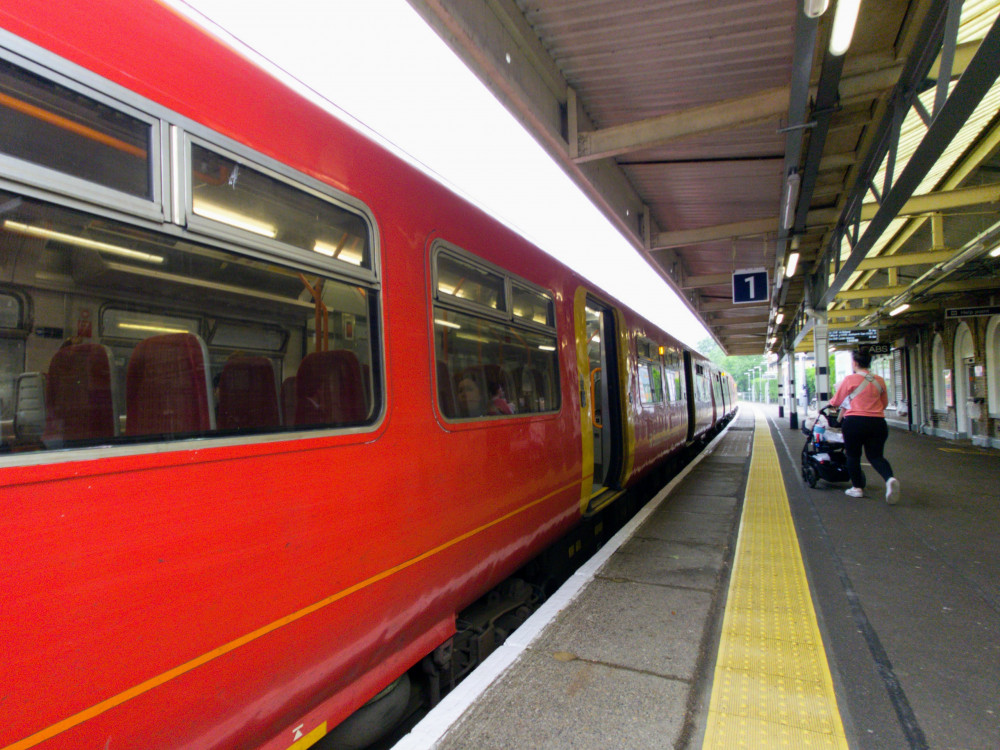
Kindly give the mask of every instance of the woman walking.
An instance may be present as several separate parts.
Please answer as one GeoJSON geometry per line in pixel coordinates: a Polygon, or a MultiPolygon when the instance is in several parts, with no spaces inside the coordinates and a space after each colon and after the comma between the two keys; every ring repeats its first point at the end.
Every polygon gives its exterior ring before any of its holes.
{"type": "Polygon", "coordinates": [[[884,379],[870,372],[871,354],[858,350],[852,354],[853,374],[847,376],[840,384],[830,404],[836,407],[845,406],[846,410],[842,425],[848,472],[853,486],[845,491],[848,496],[859,498],[864,496],[866,477],[861,465],[862,449],[874,469],[882,476],[886,483],[885,495],[887,503],[894,504],[899,501],[901,494],[900,482],[893,475],[892,467],[882,454],[888,435],[888,427],[883,413],[889,401],[884,379]]]}

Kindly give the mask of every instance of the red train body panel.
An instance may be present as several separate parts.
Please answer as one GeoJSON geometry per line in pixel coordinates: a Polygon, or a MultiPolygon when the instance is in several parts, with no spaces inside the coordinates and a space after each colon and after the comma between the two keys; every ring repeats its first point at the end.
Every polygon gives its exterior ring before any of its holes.
{"type": "MultiPolygon", "coordinates": [[[[379,254],[370,288],[381,317],[370,371],[373,414],[365,424],[252,437],[203,435],[172,441],[124,441],[79,450],[28,450],[11,437],[8,455],[0,457],[0,586],[4,664],[0,680],[0,748],[221,748],[290,747],[300,737],[335,725],[454,633],[455,615],[579,522],[595,489],[581,400],[580,317],[573,303],[582,289],[615,312],[621,388],[608,394],[620,410],[617,473],[604,481],[610,490],[629,485],[733,413],[730,401],[712,413],[711,390],[689,408],[677,341],[612,300],[499,224],[157,3],[116,0],[83,3],[8,1],[0,8],[1,48],[72,78],[78,66],[126,91],[180,117],[357,199],[370,213],[377,231],[379,254]],[[446,413],[440,393],[458,374],[434,366],[444,335],[435,328],[438,239],[513,274],[514,282],[551,292],[558,363],[558,407],[496,419],[462,419],[446,413]],[[678,352],[677,367],[668,368],[658,346],[678,352]],[[661,379],[677,372],[673,386],[661,379]]],[[[66,199],[39,186],[22,189],[29,202],[66,199]]],[[[3,162],[3,189],[13,191],[24,181],[3,162]]],[[[72,209],[86,208],[101,202],[83,195],[72,209]]],[[[37,293],[10,282],[11,296],[37,293]]]]}

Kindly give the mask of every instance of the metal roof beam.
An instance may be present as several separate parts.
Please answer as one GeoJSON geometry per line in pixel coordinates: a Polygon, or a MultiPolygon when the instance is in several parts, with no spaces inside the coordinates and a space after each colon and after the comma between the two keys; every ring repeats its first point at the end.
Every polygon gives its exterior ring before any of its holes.
{"type": "MultiPolygon", "coordinates": [[[[653,251],[707,242],[773,233],[777,230],[778,217],[763,218],[687,230],[679,230],[659,233],[652,242],[653,251]]],[[[942,191],[911,197],[899,210],[897,215],[913,215],[1000,201],[1000,183],[942,191]]],[[[835,224],[841,213],[835,209],[817,209],[807,213],[806,226],[813,227],[835,224]]],[[[878,204],[867,203],[862,206],[860,216],[862,221],[869,220],[875,216],[879,208],[878,204]]]]}
{"type": "MultiPolygon", "coordinates": [[[[581,163],[656,147],[679,138],[751,125],[784,115],[788,109],[791,87],[778,87],[723,101],[606,128],[579,132],[578,137],[576,162],[581,163]]],[[[841,104],[850,100],[870,98],[873,94],[894,88],[904,68],[901,64],[841,78],[836,57],[829,64],[829,81],[820,83],[819,93],[828,92],[823,102],[817,101],[817,112],[826,112],[838,97],[841,104]]],[[[978,42],[956,47],[956,57],[952,69],[952,76],[960,75],[978,48],[978,42]]],[[[843,58],[839,58],[839,65],[843,65],[843,58]]]]}
{"type": "Polygon", "coordinates": [[[699,313],[708,313],[720,311],[753,310],[759,311],[768,308],[769,302],[750,303],[734,305],[731,300],[709,302],[701,301],[698,306],[699,313]]]}
{"type": "Polygon", "coordinates": [[[577,162],[584,162],[651,148],[687,136],[723,130],[729,130],[779,117],[788,109],[789,87],[777,87],[720,102],[701,106],[621,125],[580,133],[577,162]]]}
{"type": "Polygon", "coordinates": [[[722,310],[706,314],[705,318],[714,324],[723,323],[727,321],[738,322],[742,322],[749,317],[762,318],[766,323],[768,315],[768,311],[766,307],[758,306],[754,306],[738,304],[722,310]]]}
{"type": "MultiPolygon", "coordinates": [[[[837,262],[836,274],[832,284],[828,280],[826,264],[821,263],[819,272],[813,276],[813,297],[821,310],[829,305],[848,281],[868,252],[891,222],[992,85],[1000,72],[995,60],[1000,59],[1000,22],[994,22],[973,58],[945,102],[939,108],[925,136],[892,186],[884,192],[880,207],[861,236],[857,238],[862,199],[886,149],[893,148],[893,123],[910,107],[910,98],[915,96],[917,82],[924,78],[932,60],[908,62],[905,78],[900,80],[900,98],[895,112],[890,112],[879,128],[886,138],[877,140],[881,144],[866,155],[866,166],[860,175],[839,225],[840,231],[835,232],[828,247],[827,263],[837,262]],[[855,237],[850,256],[840,265],[841,239],[850,231],[855,237]]],[[[947,3],[942,2],[934,7],[938,14],[930,13],[926,32],[928,44],[939,45],[947,3]]]]}
{"type": "MultiPolygon", "coordinates": [[[[943,184],[946,192],[958,192],[953,190],[955,186],[960,184],[984,161],[1000,147],[1000,122],[991,127],[975,147],[957,164],[943,184]]],[[[886,248],[881,257],[898,253],[905,244],[923,225],[931,217],[927,216],[914,216],[904,228],[897,233],[892,243],[886,248]]],[[[872,277],[875,271],[867,271],[857,279],[851,282],[850,286],[864,286],[872,277]]]]}
{"type": "Polygon", "coordinates": [[[869,270],[895,268],[917,265],[934,264],[948,260],[954,256],[957,251],[951,250],[932,251],[905,253],[867,258],[859,264],[858,270],[869,270]]]}
{"type": "MultiPolygon", "coordinates": [[[[828,317],[832,319],[837,318],[836,322],[831,321],[828,326],[832,328],[853,328],[858,327],[859,320],[840,320],[848,317],[852,318],[856,317],[862,319],[871,314],[878,312],[878,308],[865,307],[861,308],[828,311],[828,317]]],[[[917,312],[928,312],[937,311],[942,309],[942,303],[927,302],[929,303],[911,304],[906,313],[917,312]]]]}
{"type": "Polygon", "coordinates": [[[651,250],[661,250],[712,241],[733,238],[760,235],[777,231],[777,217],[741,221],[690,230],[679,230],[659,233],[652,241],[651,250]]]}
{"type": "Polygon", "coordinates": [[[695,276],[691,276],[683,279],[679,286],[683,289],[692,289],[726,284],[730,284],[732,280],[732,273],[723,273],[721,274],[711,274],[695,276]]]}
{"type": "MultiPolygon", "coordinates": [[[[943,282],[934,286],[928,293],[933,294],[954,293],[1000,289],[1000,278],[989,278],[985,279],[970,279],[961,281],[943,282]]],[[[911,285],[898,285],[898,286],[861,289],[843,290],[837,294],[837,299],[842,300],[869,299],[894,297],[912,289],[911,285]]]]}
{"type": "Polygon", "coordinates": [[[708,321],[708,325],[719,331],[749,329],[759,329],[761,324],[765,324],[769,321],[769,316],[765,315],[752,319],[742,319],[734,320],[730,319],[722,320],[715,319],[708,321]]]}
{"type": "Polygon", "coordinates": [[[794,227],[793,234],[803,234],[806,228],[807,217],[819,171],[821,158],[829,131],[831,118],[838,105],[840,97],[840,83],[845,59],[845,55],[832,55],[827,48],[824,53],[815,101],[811,111],[812,117],[812,129],[800,179],[800,187],[791,223],[794,227]]]}

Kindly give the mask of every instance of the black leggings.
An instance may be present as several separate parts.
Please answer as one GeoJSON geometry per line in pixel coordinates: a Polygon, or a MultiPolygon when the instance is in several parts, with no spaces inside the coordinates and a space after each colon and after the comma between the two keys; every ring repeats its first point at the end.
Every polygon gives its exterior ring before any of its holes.
{"type": "Polygon", "coordinates": [[[888,429],[885,418],[853,415],[845,417],[842,428],[848,470],[853,487],[861,488],[866,487],[866,478],[861,466],[862,449],[874,469],[887,481],[894,476],[889,462],[883,457],[883,449],[888,436],[888,429]]]}

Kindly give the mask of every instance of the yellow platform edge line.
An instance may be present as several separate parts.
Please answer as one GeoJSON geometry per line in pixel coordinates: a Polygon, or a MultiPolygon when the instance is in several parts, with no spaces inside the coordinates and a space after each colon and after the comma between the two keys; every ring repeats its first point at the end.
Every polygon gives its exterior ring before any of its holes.
{"type": "Polygon", "coordinates": [[[703,748],[710,750],[718,748],[766,748],[797,747],[848,749],[848,745],[842,722],[778,460],[777,451],[762,412],[755,410],[755,426],[750,468],[719,645],[703,748]]]}

